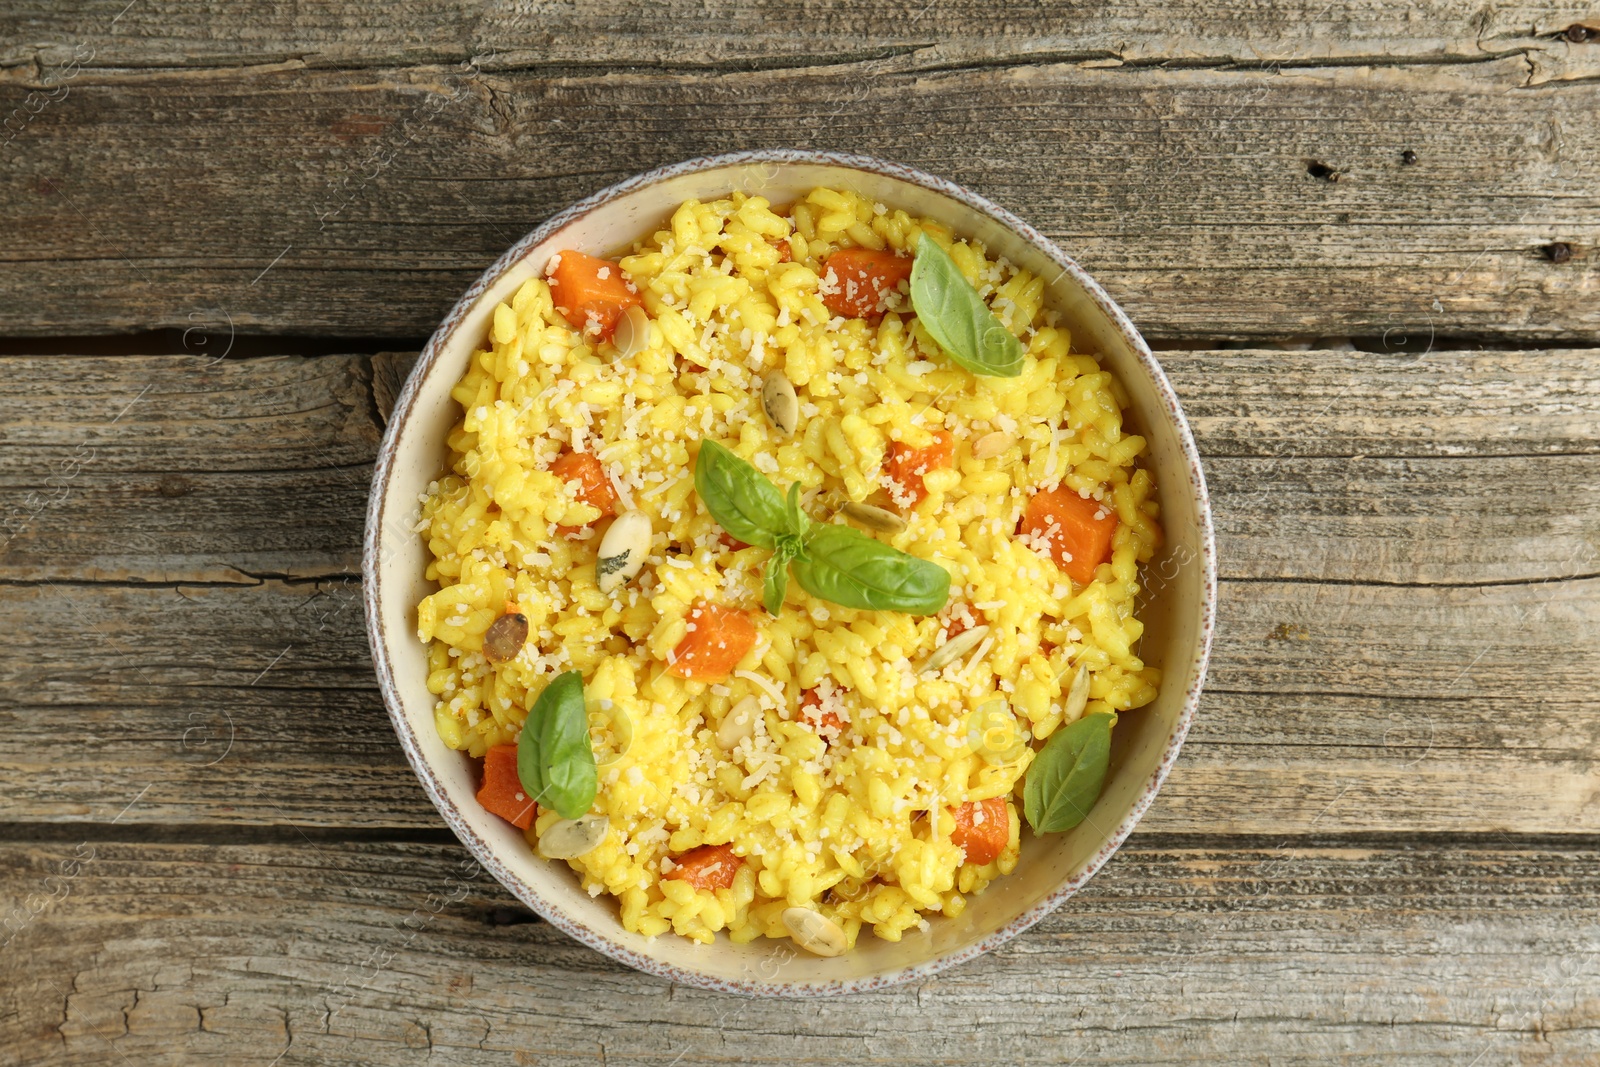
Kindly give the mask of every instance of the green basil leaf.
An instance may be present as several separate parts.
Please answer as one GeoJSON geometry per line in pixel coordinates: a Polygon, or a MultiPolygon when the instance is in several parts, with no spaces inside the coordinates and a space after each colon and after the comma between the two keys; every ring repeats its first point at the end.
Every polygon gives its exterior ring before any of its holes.
{"type": "Polygon", "coordinates": [[[800,493],[800,487],[799,482],[791,483],[787,496],[786,505],[787,528],[789,533],[797,537],[804,538],[808,534],[812,524],[810,519],[801,508],[799,499],[800,493]]]}
{"type": "Polygon", "coordinates": [[[815,526],[804,543],[805,557],[794,562],[794,576],[801,586],[812,595],[848,607],[875,610],[891,610],[917,614],[936,614],[948,600],[950,577],[943,567],[894,548],[853,528],[833,523],[815,526]]]}
{"type": "Polygon", "coordinates": [[[770,548],[774,546],[777,534],[784,531],[788,524],[784,498],[773,484],[751,465],[715,441],[705,440],[701,444],[695,467],[695,489],[713,517],[732,537],[751,545],[770,548]]]}
{"type": "Polygon", "coordinates": [[[539,804],[555,809],[564,819],[576,819],[589,811],[597,792],[597,767],[589,731],[581,674],[569,670],[550,681],[531,707],[519,739],[517,758],[518,775],[524,791],[539,804]]]}
{"type": "Polygon", "coordinates": [[[774,555],[768,560],[764,573],[764,588],[763,603],[770,615],[776,616],[781,613],[786,593],[789,576],[788,568],[796,547],[792,539],[787,538],[780,541],[774,555]]]}
{"type": "Polygon", "coordinates": [[[977,375],[1016,377],[1022,372],[1024,351],[1018,339],[997,319],[945,250],[924,234],[916,249],[910,283],[912,307],[926,330],[952,360],[977,375]]]}
{"type": "Polygon", "coordinates": [[[753,545],[775,549],[763,576],[763,603],[776,616],[781,610],[792,563],[796,580],[812,595],[849,607],[926,614],[938,612],[948,600],[949,575],[942,567],[892,548],[852,528],[833,524],[815,525],[800,507],[800,483],[790,485],[786,498],[752,466],[715,441],[702,442],[695,473],[696,490],[717,522],[732,536],[753,545]]]}
{"type": "Polygon", "coordinates": [[[1026,773],[1024,785],[1024,814],[1036,834],[1059,832],[1070,829],[1083,821],[1096,802],[1103,785],[1109,761],[1111,732],[1115,717],[1105,712],[1081,718],[1057,731],[1038,754],[1026,773]]]}

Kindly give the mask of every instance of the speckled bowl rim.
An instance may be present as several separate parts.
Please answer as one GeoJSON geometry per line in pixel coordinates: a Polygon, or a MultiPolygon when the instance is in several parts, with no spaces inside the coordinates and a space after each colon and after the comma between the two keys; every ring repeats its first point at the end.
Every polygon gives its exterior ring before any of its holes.
{"type": "Polygon", "coordinates": [[[954,183],[898,163],[861,155],[773,148],[701,157],[653,169],[597,192],[551,217],[501,255],[467,290],[428,341],[396,401],[376,458],[362,549],[363,598],[368,636],[384,701],[402,747],[417,776],[446,823],[486,870],[557,929],[587,946],[643,972],[694,987],[753,996],[825,996],[869,991],[928,977],[994,949],[1034,926],[1082,887],[1125,841],[1159,790],[1176,759],[1195,714],[1206,671],[1215,624],[1217,565],[1209,495],[1196,446],[1176,395],[1159,363],[1128,317],[1091,276],[1040,232],[1008,211],[954,183]],[[1190,662],[1192,680],[1160,761],[1127,814],[1079,872],[1044,899],[985,938],[929,961],[866,977],[822,982],[746,982],[718,978],[643,955],[568,915],[503,866],[490,845],[471,829],[422,753],[405,714],[381,632],[378,563],[384,512],[397,444],[423,380],[470,309],[503,273],[560,228],[624,195],[676,177],[722,167],[759,164],[836,166],[892,177],[942,195],[1016,233],[1068,274],[1107,318],[1133,352],[1158,392],[1187,464],[1203,575],[1198,643],[1190,662]]]}

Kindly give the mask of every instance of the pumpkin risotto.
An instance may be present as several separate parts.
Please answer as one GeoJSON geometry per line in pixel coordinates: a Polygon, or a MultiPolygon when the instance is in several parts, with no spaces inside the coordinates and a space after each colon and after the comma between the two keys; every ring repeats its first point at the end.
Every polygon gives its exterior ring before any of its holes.
{"type": "Polygon", "coordinates": [[[936,912],[948,916],[1018,863],[1021,820],[1046,833],[1083,820],[1099,791],[1116,714],[1153,701],[1160,675],[1137,656],[1139,572],[1162,538],[1150,474],[1136,464],[1146,441],[1123,431],[1124,389],[1042,304],[1046,283],[938,224],[840,190],[819,188],[786,207],[741,194],[678,206],[668,224],[613,262],[564,250],[495,312],[490,337],[452,393],[465,412],[450,436],[449,472],[428,487],[420,522],[439,589],[417,607],[442,739],[482,761],[482,804],[522,828],[531,847],[568,863],[591,894],[616,896],[625,928],[646,935],[786,937],[823,956],[848,950],[864,927],[893,942],[936,912]]]}

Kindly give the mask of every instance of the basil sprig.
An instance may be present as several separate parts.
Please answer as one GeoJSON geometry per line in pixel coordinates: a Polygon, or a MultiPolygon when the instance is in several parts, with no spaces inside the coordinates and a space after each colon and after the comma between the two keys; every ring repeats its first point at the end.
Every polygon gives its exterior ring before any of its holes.
{"type": "Polygon", "coordinates": [[[754,546],[772,548],[776,546],[778,535],[790,531],[792,514],[786,507],[785,499],[775,486],[752,466],[727,449],[710,440],[702,444],[695,468],[695,488],[720,525],[734,538],[754,546]]]}
{"type": "Polygon", "coordinates": [[[1111,730],[1116,717],[1108,713],[1097,713],[1079,719],[1055,732],[1028,768],[1024,784],[1024,813],[1035,834],[1065,831],[1076,826],[1085,819],[1097,800],[1103,785],[1109,761],[1111,730]]]}
{"type": "Polygon", "coordinates": [[[999,321],[945,250],[924,233],[916,249],[910,281],[911,306],[926,330],[951,359],[977,375],[1016,377],[1022,373],[1024,351],[1018,339],[999,321]]]}
{"type": "MultiPolygon", "coordinates": [[[[765,567],[763,603],[771,615],[778,615],[781,611],[787,589],[790,562],[807,556],[807,542],[811,535],[812,522],[800,507],[799,499],[800,485],[796,482],[791,484],[785,503],[782,532],[775,535],[774,554],[765,567]]],[[[736,463],[744,462],[725,450],[721,450],[736,463]]],[[[749,468],[753,476],[766,482],[753,468],[749,468]]]]}
{"type": "Polygon", "coordinates": [[[581,673],[569,670],[550,681],[529,710],[519,741],[517,755],[518,776],[525,793],[539,804],[552,808],[564,819],[576,819],[588,812],[597,794],[597,767],[589,731],[581,673]]]}
{"type": "Polygon", "coordinates": [[[801,586],[812,595],[848,607],[927,614],[939,611],[947,601],[950,577],[943,568],[889,546],[853,528],[835,524],[819,525],[806,541],[804,554],[794,561],[794,576],[801,586]]]}
{"type": "Polygon", "coordinates": [[[714,519],[734,537],[746,543],[774,549],[763,578],[763,603],[774,616],[781,610],[792,565],[794,578],[811,595],[851,608],[934,614],[948,601],[950,577],[943,567],[891,547],[849,526],[813,523],[799,505],[799,483],[791,484],[786,498],[759,471],[716,441],[703,441],[696,463],[695,488],[714,519]]]}

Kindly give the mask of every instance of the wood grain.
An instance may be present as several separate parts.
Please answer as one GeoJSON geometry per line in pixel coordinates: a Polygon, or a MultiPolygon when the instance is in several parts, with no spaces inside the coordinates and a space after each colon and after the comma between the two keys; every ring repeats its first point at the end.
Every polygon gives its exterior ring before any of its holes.
{"type": "Polygon", "coordinates": [[[781,145],[865,152],[925,167],[991,197],[1044,230],[1095,274],[1150,336],[1160,338],[1381,335],[1401,331],[1532,340],[1600,338],[1594,248],[1600,244],[1600,205],[1590,177],[1600,166],[1600,145],[1588,135],[1600,88],[1594,79],[1529,86],[1529,61],[1519,54],[1477,63],[1233,70],[1151,66],[1093,67],[1006,55],[919,71],[876,60],[747,72],[415,66],[366,70],[308,69],[296,63],[240,68],[84,69],[54,88],[25,63],[0,82],[0,114],[21,107],[25,119],[0,156],[0,175],[17,193],[0,270],[0,331],[16,335],[80,334],[167,327],[416,339],[428,334],[472,279],[519,236],[569,202],[650,166],[720,151],[781,145]],[[64,91],[31,114],[27,94],[64,91]],[[1576,251],[1557,263],[1544,250],[1559,241],[1576,251]]]}
{"type": "Polygon", "coordinates": [[[1159,360],[1179,394],[1194,433],[1208,459],[1223,457],[1335,458],[1412,458],[1600,454],[1600,352],[1593,350],[1466,351],[1441,347],[1426,329],[1373,351],[1200,350],[1158,352],[1159,360]],[[1428,346],[1425,352],[1405,351],[1405,341],[1428,346]]]}
{"type": "Polygon", "coordinates": [[[0,358],[8,383],[10,416],[0,429],[0,580],[253,582],[264,576],[299,578],[359,571],[359,541],[372,462],[381,432],[374,391],[373,357],[213,359],[194,356],[118,357],[71,360],[68,374],[60,357],[0,358]]]}
{"type": "Polygon", "coordinates": [[[675,986],[631,972],[535,921],[451,844],[135,844],[69,839],[0,845],[0,895],[22,909],[0,959],[0,1034],[17,1062],[331,1065],[384,1063],[485,1064],[939,1064],[1081,1062],[1441,1064],[1591,1064],[1600,1053],[1600,863],[1591,849],[1518,841],[1406,845],[1359,841],[1216,845],[1137,838],[1053,917],[1009,945],[932,981],[833,1001],[750,1002],[675,986]]]}
{"type": "Polygon", "coordinates": [[[1307,3],[1177,2],[1163,5],[1159,32],[1152,32],[1149,10],[1138,3],[1048,0],[995,17],[993,6],[972,0],[925,5],[856,0],[820,7],[795,0],[726,7],[709,19],[701,6],[677,0],[647,4],[573,0],[555,13],[506,0],[482,4],[406,0],[375,8],[342,0],[304,7],[249,0],[208,3],[203,11],[177,0],[146,0],[118,14],[94,3],[19,0],[0,16],[0,64],[68,63],[76,46],[95,49],[88,65],[133,68],[289,63],[344,68],[477,61],[487,67],[608,65],[678,69],[734,69],[894,60],[920,68],[1022,57],[1069,59],[1106,64],[1300,64],[1415,61],[1470,62],[1513,53],[1544,69],[1587,69],[1592,49],[1561,36],[1571,25],[1594,21],[1592,8],[1580,3],[1545,5],[1512,2],[1477,11],[1439,0],[1398,7],[1362,0],[1307,3]],[[218,35],[219,22],[235,31],[218,35]]]}
{"type": "Polygon", "coordinates": [[[52,474],[59,483],[81,472],[115,474],[301,472],[313,468],[363,467],[371,463],[381,431],[373,404],[370,357],[305,358],[294,356],[224,360],[181,354],[95,357],[0,356],[0,370],[5,374],[8,417],[0,422],[0,477],[34,480],[43,488],[52,474]]]}

